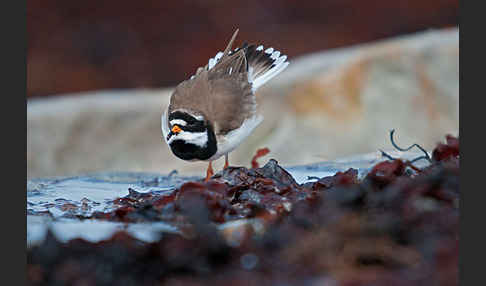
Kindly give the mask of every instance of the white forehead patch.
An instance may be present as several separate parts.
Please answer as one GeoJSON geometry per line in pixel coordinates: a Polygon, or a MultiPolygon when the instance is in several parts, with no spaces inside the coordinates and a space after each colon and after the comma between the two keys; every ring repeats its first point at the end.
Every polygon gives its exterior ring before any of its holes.
{"type": "Polygon", "coordinates": [[[175,112],[179,111],[185,113],[186,113],[191,116],[195,118],[196,120],[200,121],[204,121],[204,116],[200,115],[196,115],[191,112],[191,111],[181,108],[177,109],[172,111],[175,112]]]}
{"type": "Polygon", "coordinates": [[[177,140],[182,140],[186,142],[186,143],[190,143],[201,147],[205,147],[207,145],[208,141],[208,137],[207,132],[192,132],[182,131],[178,133],[171,136],[167,143],[170,144],[174,141],[177,140]]]}
{"type": "Polygon", "coordinates": [[[184,120],[180,119],[174,119],[170,121],[171,126],[172,125],[176,125],[185,126],[187,125],[187,122],[184,120]]]}
{"type": "Polygon", "coordinates": [[[203,121],[204,120],[204,116],[200,115],[192,115],[195,119],[199,121],[203,121]]]}

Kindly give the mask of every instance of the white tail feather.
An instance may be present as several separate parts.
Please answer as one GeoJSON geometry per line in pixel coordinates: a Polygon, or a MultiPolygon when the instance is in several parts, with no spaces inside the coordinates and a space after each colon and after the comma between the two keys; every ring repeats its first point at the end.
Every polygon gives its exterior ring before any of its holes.
{"type": "MultiPolygon", "coordinates": [[[[280,56],[279,57],[280,53],[279,51],[273,52],[273,49],[271,50],[272,54],[271,58],[276,60],[272,63],[276,66],[267,71],[263,74],[258,76],[259,77],[253,78],[251,75],[249,80],[252,82],[252,88],[253,92],[254,92],[264,84],[281,72],[288,66],[289,62],[286,62],[287,56],[285,55],[280,56]]],[[[269,50],[268,48],[267,51],[269,50]]]]}
{"type": "MultiPolygon", "coordinates": [[[[260,87],[281,72],[288,66],[287,57],[286,55],[281,55],[280,51],[275,50],[271,47],[264,50],[264,46],[260,45],[256,48],[256,51],[269,55],[271,60],[273,60],[273,67],[262,74],[260,72],[257,77],[254,77],[255,69],[250,65],[248,73],[248,81],[252,83],[252,87],[253,93],[260,87]]],[[[224,54],[224,53],[220,51],[214,57],[209,59],[207,66],[207,70],[211,69],[217,64],[224,54]]],[[[235,51],[239,49],[240,48],[235,48],[235,51]]],[[[190,77],[193,79],[194,75],[190,77]]]]}

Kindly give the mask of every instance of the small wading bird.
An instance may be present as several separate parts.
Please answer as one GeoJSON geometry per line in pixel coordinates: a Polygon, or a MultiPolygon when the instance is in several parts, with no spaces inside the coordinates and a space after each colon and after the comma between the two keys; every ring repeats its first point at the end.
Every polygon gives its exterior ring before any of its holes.
{"type": "Polygon", "coordinates": [[[206,66],[198,68],[195,75],[179,84],[171,96],[169,105],[162,115],[161,120],[162,133],[166,142],[175,156],[181,159],[189,161],[209,161],[206,182],[213,175],[212,162],[225,154],[225,170],[228,166],[228,154],[236,148],[262,122],[263,117],[256,112],[255,91],[272,78],[281,72],[288,66],[287,57],[272,48],[265,49],[262,45],[257,46],[245,44],[238,48],[230,50],[239,30],[236,30],[224,51],[217,53],[215,57],[210,59],[206,66]]]}

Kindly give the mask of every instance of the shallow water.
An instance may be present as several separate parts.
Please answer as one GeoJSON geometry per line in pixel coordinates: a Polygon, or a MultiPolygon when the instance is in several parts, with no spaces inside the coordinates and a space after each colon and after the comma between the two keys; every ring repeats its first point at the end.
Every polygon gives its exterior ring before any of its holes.
{"type": "MultiPolygon", "coordinates": [[[[175,172],[164,176],[159,174],[143,173],[115,172],[111,173],[98,173],[75,177],[46,179],[35,179],[27,182],[27,242],[28,246],[39,243],[43,240],[49,227],[57,239],[64,242],[74,238],[81,238],[94,242],[106,239],[117,231],[124,230],[142,241],[150,242],[158,240],[163,232],[177,233],[176,227],[164,222],[138,223],[128,223],[114,222],[91,219],[80,220],[76,216],[89,217],[95,211],[109,212],[114,208],[113,203],[114,199],[128,195],[130,189],[142,193],[168,194],[184,182],[201,178],[179,176],[175,172]]],[[[327,176],[331,176],[340,171],[345,171],[350,168],[358,169],[358,176],[363,177],[372,166],[378,162],[384,160],[378,152],[333,161],[303,166],[284,167],[299,184],[327,176]]],[[[396,152],[389,152],[391,156],[409,159],[417,157],[417,153],[400,154],[396,152]]],[[[426,162],[422,161],[415,164],[420,167],[426,162]]]]}
{"type": "Polygon", "coordinates": [[[185,181],[199,179],[195,177],[181,177],[174,174],[163,176],[158,174],[117,172],[115,173],[99,173],[82,176],[52,179],[36,179],[28,181],[27,186],[27,244],[30,245],[41,242],[49,227],[60,241],[66,241],[78,237],[94,242],[109,238],[116,231],[124,230],[141,240],[149,242],[157,240],[161,232],[177,232],[177,228],[162,222],[128,224],[91,219],[83,220],[77,219],[76,216],[89,217],[96,211],[109,212],[114,208],[113,203],[114,199],[128,195],[130,189],[142,193],[152,192],[160,194],[169,193],[185,181]]]}
{"type": "Polygon", "coordinates": [[[41,242],[44,238],[49,227],[58,240],[65,242],[77,238],[81,238],[89,241],[96,242],[110,238],[116,231],[125,231],[137,239],[147,242],[151,242],[159,240],[162,233],[177,233],[178,229],[164,222],[144,223],[124,223],[96,220],[89,220],[67,219],[63,218],[54,220],[44,217],[32,215],[27,215],[27,245],[29,246],[41,242]]]}
{"type": "Polygon", "coordinates": [[[89,216],[95,211],[110,211],[112,207],[111,202],[116,198],[125,196],[129,194],[129,188],[141,193],[151,192],[162,193],[169,192],[174,189],[177,185],[189,179],[197,179],[180,177],[174,175],[162,176],[154,174],[138,173],[102,173],[96,174],[58,179],[39,179],[29,181],[27,185],[27,209],[30,214],[37,214],[41,212],[48,212],[54,217],[60,217],[64,215],[68,212],[73,215],[78,215],[89,216]]]}

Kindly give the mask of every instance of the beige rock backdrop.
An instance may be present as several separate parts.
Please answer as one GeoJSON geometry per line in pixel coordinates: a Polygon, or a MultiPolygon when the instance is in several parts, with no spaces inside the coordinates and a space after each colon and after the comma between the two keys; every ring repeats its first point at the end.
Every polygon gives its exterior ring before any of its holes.
{"type": "MultiPolygon", "coordinates": [[[[448,133],[459,135],[459,29],[430,31],[342,49],[332,50],[291,59],[289,67],[280,75],[272,80],[258,92],[259,109],[266,118],[249,139],[230,155],[230,164],[250,166],[251,157],[257,148],[268,147],[272,151],[262,162],[271,157],[286,165],[307,164],[391,148],[388,138],[389,129],[396,129],[397,141],[404,146],[415,142],[430,149],[448,133]]],[[[168,101],[172,89],[157,90],[118,90],[102,91],[29,101],[27,107],[28,118],[27,133],[28,178],[73,175],[98,171],[140,171],[166,173],[176,169],[181,173],[203,175],[207,163],[191,163],[180,160],[173,156],[161,137],[160,116],[168,101]]],[[[220,159],[214,166],[221,168],[223,163],[220,159]]]]}

